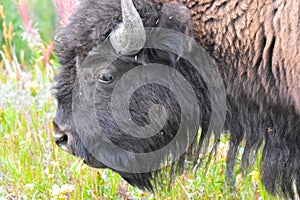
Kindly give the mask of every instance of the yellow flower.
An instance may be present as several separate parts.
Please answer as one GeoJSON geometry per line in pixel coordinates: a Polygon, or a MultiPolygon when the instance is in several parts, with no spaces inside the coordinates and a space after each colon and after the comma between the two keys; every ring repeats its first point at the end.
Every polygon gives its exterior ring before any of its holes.
{"type": "Polygon", "coordinates": [[[3,19],[5,19],[4,9],[2,5],[0,5],[0,17],[3,19]]]}
{"type": "Polygon", "coordinates": [[[27,83],[27,87],[30,91],[32,96],[34,96],[34,98],[37,94],[39,90],[39,86],[37,82],[33,81],[34,82],[29,82],[27,83]]]}
{"type": "Polygon", "coordinates": [[[242,174],[238,174],[236,178],[236,186],[238,186],[242,181],[242,177],[243,179],[242,174]]]}
{"type": "Polygon", "coordinates": [[[258,171],[254,171],[251,173],[252,179],[253,180],[256,182],[259,182],[260,178],[260,175],[258,171]]]}
{"type": "Polygon", "coordinates": [[[220,142],[218,148],[218,152],[217,152],[220,157],[221,160],[224,161],[226,160],[228,151],[229,151],[229,143],[223,144],[225,143],[220,142]]]}

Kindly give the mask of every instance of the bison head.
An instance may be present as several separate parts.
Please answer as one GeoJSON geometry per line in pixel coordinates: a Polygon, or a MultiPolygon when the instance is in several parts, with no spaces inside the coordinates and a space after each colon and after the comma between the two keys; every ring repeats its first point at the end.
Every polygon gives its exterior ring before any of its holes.
{"type": "MultiPolygon", "coordinates": [[[[150,1],[140,1],[122,0],[121,5],[118,0],[94,0],[84,2],[73,17],[70,24],[63,28],[56,38],[56,50],[60,65],[60,70],[56,77],[56,96],[58,104],[57,112],[54,121],[54,133],[53,137],[57,145],[69,153],[83,158],[85,163],[95,168],[110,168],[118,173],[131,184],[144,188],[151,189],[150,181],[154,172],[160,169],[163,163],[177,163],[182,164],[185,156],[193,151],[199,151],[199,146],[203,143],[211,122],[213,96],[210,92],[207,82],[192,63],[195,59],[188,60],[184,58],[188,51],[195,58],[192,39],[186,39],[183,33],[191,36],[191,25],[188,10],[179,4],[168,4],[162,7],[150,1]],[[200,125],[202,129],[201,137],[197,135],[200,125]]],[[[203,53],[206,65],[213,65],[208,55],[203,53]]],[[[216,76],[210,79],[217,83],[216,76]]],[[[209,74],[214,69],[208,67],[209,74]]]]}

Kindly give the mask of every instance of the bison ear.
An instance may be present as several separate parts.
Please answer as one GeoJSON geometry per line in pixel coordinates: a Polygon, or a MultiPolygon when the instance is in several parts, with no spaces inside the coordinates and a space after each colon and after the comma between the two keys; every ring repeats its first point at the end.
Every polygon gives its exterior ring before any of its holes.
{"type": "Polygon", "coordinates": [[[155,55],[157,59],[164,60],[170,56],[172,56],[168,58],[176,62],[181,55],[182,55],[183,49],[190,49],[190,44],[187,43],[186,38],[183,34],[190,36],[192,36],[192,23],[190,10],[189,10],[182,4],[175,2],[171,2],[173,3],[168,3],[163,6],[161,12],[160,17],[156,24],[156,26],[160,31],[154,29],[151,33],[149,38],[147,34],[147,43],[151,42],[151,46],[157,49],[175,49],[176,55],[172,54],[168,54],[167,52],[161,51],[150,52],[155,55]]]}
{"type": "Polygon", "coordinates": [[[192,26],[191,11],[184,5],[180,3],[176,2],[171,2],[173,3],[168,3],[164,5],[161,11],[161,16],[157,23],[157,27],[174,30],[191,36],[192,32],[192,26]]]}

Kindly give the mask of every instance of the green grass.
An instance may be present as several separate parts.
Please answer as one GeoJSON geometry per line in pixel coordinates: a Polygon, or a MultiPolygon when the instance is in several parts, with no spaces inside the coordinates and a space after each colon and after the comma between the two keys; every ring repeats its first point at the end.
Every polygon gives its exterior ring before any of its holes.
{"type": "MultiPolygon", "coordinates": [[[[51,94],[52,78],[57,68],[57,61],[52,54],[49,62],[45,63],[42,50],[48,47],[52,36],[48,33],[54,28],[53,11],[45,10],[52,7],[37,1],[30,1],[34,9],[35,19],[42,20],[39,27],[43,27],[42,44],[29,51],[29,44],[21,38],[22,31],[21,27],[22,23],[20,17],[16,11],[16,6],[10,1],[0,0],[0,5],[4,7],[5,19],[0,19],[2,30],[4,21],[8,27],[9,22],[13,22],[12,42],[6,40],[4,35],[0,35],[0,50],[1,54],[0,59],[0,180],[0,199],[136,199],[261,199],[278,199],[267,194],[262,185],[259,178],[259,168],[258,163],[247,176],[240,176],[239,171],[239,159],[236,168],[237,175],[235,188],[231,188],[226,185],[225,166],[225,153],[228,146],[226,136],[222,140],[219,153],[214,162],[210,163],[206,171],[202,168],[193,173],[191,170],[176,178],[171,186],[165,185],[154,194],[142,191],[129,185],[118,175],[109,170],[93,169],[83,164],[81,160],[62,151],[56,146],[51,138],[52,128],[52,121],[55,111],[56,103],[51,94]],[[3,45],[13,47],[9,54],[4,54],[3,45]],[[22,50],[27,54],[22,62],[22,50]]],[[[50,1],[44,1],[49,5],[50,1]]]]}

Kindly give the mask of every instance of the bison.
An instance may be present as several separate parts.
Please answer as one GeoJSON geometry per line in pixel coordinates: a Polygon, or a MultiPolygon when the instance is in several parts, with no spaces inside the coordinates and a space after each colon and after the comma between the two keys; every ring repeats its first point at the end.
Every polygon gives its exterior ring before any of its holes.
{"type": "Polygon", "coordinates": [[[210,140],[214,138],[213,149],[216,149],[221,134],[228,131],[230,135],[230,147],[227,158],[227,173],[230,179],[233,175],[233,170],[239,149],[243,146],[242,168],[246,170],[253,162],[259,149],[263,148],[261,162],[261,178],[267,190],[272,194],[282,194],[287,197],[294,198],[293,185],[300,194],[300,16],[300,2],[296,0],[261,1],[257,0],[187,0],[180,1],[161,0],[89,0],[80,2],[77,11],[72,17],[69,24],[62,28],[56,38],[56,51],[60,66],[59,71],[55,78],[55,94],[58,104],[57,112],[54,121],[54,141],[63,149],[74,155],[82,158],[87,165],[97,168],[109,168],[118,173],[131,184],[146,189],[153,189],[151,182],[156,178],[165,163],[180,171],[187,159],[192,159],[196,165],[206,153],[210,140]],[[171,142],[173,146],[163,151],[171,142]]]}

